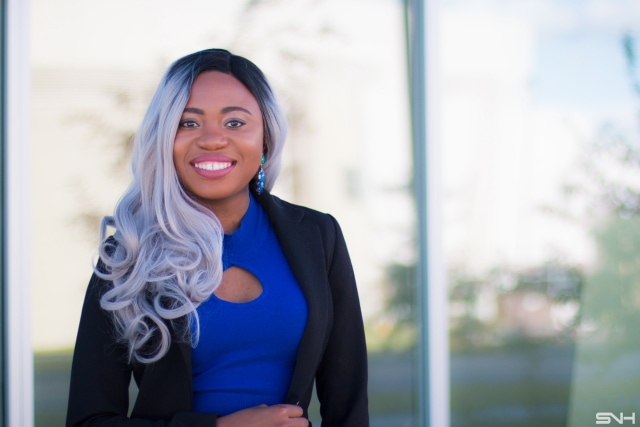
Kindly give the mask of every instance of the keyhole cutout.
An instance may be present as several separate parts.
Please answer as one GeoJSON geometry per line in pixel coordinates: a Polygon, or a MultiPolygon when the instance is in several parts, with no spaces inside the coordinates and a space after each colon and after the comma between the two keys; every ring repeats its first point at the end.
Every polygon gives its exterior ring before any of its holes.
{"type": "Polygon", "coordinates": [[[219,299],[236,303],[243,303],[252,301],[258,298],[263,293],[263,288],[258,278],[248,271],[240,267],[232,266],[223,272],[222,281],[214,293],[219,299]]]}

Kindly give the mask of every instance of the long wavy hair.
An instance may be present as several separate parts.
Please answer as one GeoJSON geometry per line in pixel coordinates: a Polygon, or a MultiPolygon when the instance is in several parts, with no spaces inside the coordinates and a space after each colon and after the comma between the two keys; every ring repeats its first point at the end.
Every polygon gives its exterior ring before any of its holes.
{"type": "Polygon", "coordinates": [[[100,277],[111,282],[112,286],[101,297],[101,308],[112,313],[118,339],[127,345],[129,362],[153,363],[166,355],[172,339],[196,345],[199,337],[199,325],[196,307],[214,292],[222,278],[222,244],[224,233],[217,217],[190,197],[180,184],[173,161],[173,147],[178,124],[189,97],[193,82],[198,75],[207,71],[219,71],[235,77],[252,93],[259,105],[264,123],[265,171],[265,189],[271,190],[280,170],[282,149],[286,135],[286,122],[282,111],[266,78],[257,66],[248,60],[221,49],[208,49],[188,55],[174,62],[161,80],[135,137],[132,159],[132,181],[117,204],[113,216],[104,218],[100,231],[99,262],[94,271],[100,277]],[[116,228],[113,236],[106,239],[108,227],[116,228]]]}

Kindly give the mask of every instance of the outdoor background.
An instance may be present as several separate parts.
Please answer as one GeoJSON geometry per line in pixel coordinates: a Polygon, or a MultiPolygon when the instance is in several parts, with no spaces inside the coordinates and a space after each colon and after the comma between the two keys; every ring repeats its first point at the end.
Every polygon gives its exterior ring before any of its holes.
{"type": "Polygon", "coordinates": [[[639,341],[635,331],[640,311],[640,177],[638,49],[640,2],[621,0],[453,0],[440,2],[441,102],[443,193],[443,239],[449,287],[451,426],[595,426],[597,411],[629,416],[640,410],[639,341]]]}
{"type": "MultiPolygon", "coordinates": [[[[427,71],[437,83],[437,93],[426,94],[434,114],[439,157],[439,214],[449,298],[449,331],[451,426],[595,426],[595,412],[634,413],[640,410],[640,342],[633,332],[640,316],[640,126],[640,75],[638,71],[640,4],[635,0],[439,0],[427,71]]],[[[206,47],[223,47],[254,60],[271,79],[291,123],[283,173],[273,193],[288,200],[334,214],[342,225],[356,270],[369,342],[372,427],[418,427],[416,336],[420,327],[416,304],[416,210],[414,206],[405,5],[401,0],[185,0],[31,1],[32,25],[33,338],[35,371],[35,420],[38,427],[63,425],[70,361],[84,293],[96,254],[100,217],[109,214],[128,181],[129,143],[162,72],[176,58],[206,47]]]]}
{"type": "Polygon", "coordinates": [[[365,1],[286,1],[136,0],[132,1],[32,0],[33,165],[33,336],[35,352],[35,417],[37,426],[60,426],[65,415],[70,360],[84,294],[96,255],[99,222],[104,215],[110,215],[129,178],[129,144],[153,91],[166,67],[176,58],[204,48],[223,47],[249,58],[265,71],[285,107],[290,125],[283,171],[273,192],[281,198],[333,214],[342,225],[357,275],[372,358],[371,391],[376,426],[411,425],[415,417],[414,367],[415,325],[399,325],[397,312],[388,309],[388,294],[398,286],[409,286],[401,268],[414,262],[414,213],[411,194],[411,152],[404,15],[403,3],[387,0],[365,1]]]}

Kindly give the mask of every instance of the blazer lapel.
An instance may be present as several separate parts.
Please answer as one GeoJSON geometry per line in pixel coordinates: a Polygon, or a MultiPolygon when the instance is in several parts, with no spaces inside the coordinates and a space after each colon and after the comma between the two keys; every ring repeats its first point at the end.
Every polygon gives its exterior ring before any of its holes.
{"type": "Polygon", "coordinates": [[[313,383],[316,370],[320,361],[329,326],[329,314],[331,310],[325,249],[322,244],[323,240],[320,230],[314,222],[305,220],[306,215],[303,209],[289,204],[267,193],[257,197],[257,198],[267,213],[289,264],[306,298],[308,309],[307,323],[298,351],[295,369],[287,398],[287,403],[298,404],[310,389],[313,383]]]}

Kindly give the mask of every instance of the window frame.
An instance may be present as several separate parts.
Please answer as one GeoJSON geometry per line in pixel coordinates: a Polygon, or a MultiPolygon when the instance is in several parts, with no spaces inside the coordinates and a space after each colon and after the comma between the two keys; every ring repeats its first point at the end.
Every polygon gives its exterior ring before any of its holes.
{"type": "Polygon", "coordinates": [[[3,288],[3,365],[5,381],[3,425],[33,427],[33,357],[31,341],[31,321],[30,204],[31,191],[30,164],[30,85],[30,0],[7,0],[2,3],[3,21],[2,107],[3,131],[2,151],[4,180],[2,199],[3,226],[1,231],[3,246],[2,268],[3,288]]]}
{"type": "Polygon", "coordinates": [[[418,354],[419,392],[418,401],[419,425],[439,427],[450,424],[449,376],[448,307],[446,272],[441,242],[442,219],[440,210],[442,198],[441,193],[442,181],[440,168],[439,105],[438,18],[438,0],[407,0],[407,46],[408,50],[412,132],[414,163],[414,190],[417,214],[417,239],[418,253],[416,281],[419,321],[418,354]]]}

